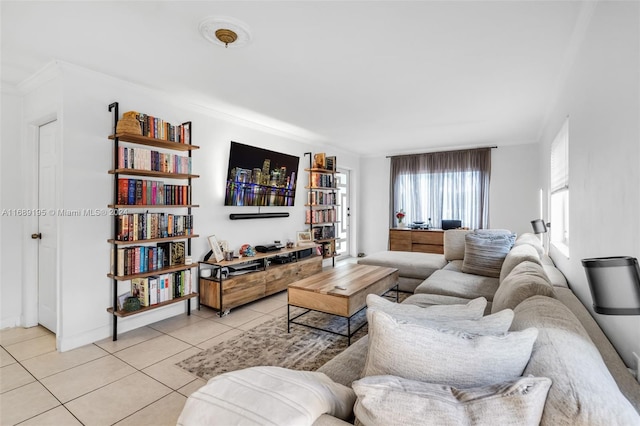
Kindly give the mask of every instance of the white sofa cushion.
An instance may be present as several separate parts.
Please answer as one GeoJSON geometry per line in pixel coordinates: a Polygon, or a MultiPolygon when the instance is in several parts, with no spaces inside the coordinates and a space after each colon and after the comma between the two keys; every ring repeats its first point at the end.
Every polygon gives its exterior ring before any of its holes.
{"type": "Polygon", "coordinates": [[[415,294],[424,293],[459,297],[471,299],[479,297],[483,297],[491,301],[499,285],[499,280],[496,278],[479,275],[470,274],[443,269],[436,271],[426,280],[415,289],[415,294]]]}
{"type": "Polygon", "coordinates": [[[516,234],[480,233],[470,233],[465,235],[465,253],[462,268],[462,272],[470,274],[499,278],[504,259],[511,249],[515,241],[516,234]]]}
{"type": "Polygon", "coordinates": [[[426,424],[437,425],[458,425],[471,424],[481,426],[516,425],[529,426],[538,426],[551,382],[548,378],[525,377],[508,382],[479,387],[460,389],[451,386],[420,382],[393,376],[370,376],[354,382],[353,387],[357,396],[354,412],[359,422],[368,426],[385,426],[397,424],[421,426],[426,424]]]}
{"type": "Polygon", "coordinates": [[[543,268],[540,264],[528,261],[524,261],[517,265],[506,278],[502,281],[493,298],[492,305],[492,313],[498,312],[504,309],[513,309],[523,301],[530,297],[537,295],[541,295],[551,297],[555,297],[555,293],[554,288],[549,281],[543,268]]]}
{"type": "Polygon", "coordinates": [[[394,251],[383,251],[366,256],[357,260],[359,264],[397,268],[400,277],[424,279],[428,277],[435,271],[440,269],[446,265],[446,261],[443,255],[439,254],[414,252],[394,251]]]}
{"type": "Polygon", "coordinates": [[[423,325],[430,327],[455,329],[456,330],[477,334],[504,334],[509,330],[513,317],[513,311],[508,309],[486,316],[470,319],[452,318],[445,308],[457,307],[454,305],[432,306],[424,308],[409,304],[397,304],[387,299],[374,294],[369,294],[366,299],[368,309],[374,309],[379,310],[388,314],[399,322],[423,325]]]}
{"type": "Polygon", "coordinates": [[[532,233],[524,233],[519,235],[514,243],[514,247],[521,245],[526,244],[530,245],[535,248],[541,258],[544,254],[544,247],[539,237],[532,233]]]}
{"type": "Polygon", "coordinates": [[[188,398],[176,425],[249,424],[261,424],[290,425],[311,424],[324,413],[343,419],[351,418],[355,395],[352,389],[334,382],[322,373],[291,370],[278,367],[253,367],[223,374],[215,377],[188,398]]]}
{"type": "Polygon", "coordinates": [[[427,320],[472,320],[482,318],[484,313],[487,302],[485,298],[477,298],[462,304],[434,305],[426,307],[422,307],[411,304],[400,304],[396,303],[374,294],[368,294],[366,300],[367,306],[381,310],[393,316],[394,314],[414,316],[417,318],[427,320]]]}
{"type": "Polygon", "coordinates": [[[534,296],[519,304],[514,310],[515,316],[512,326],[512,330],[524,330],[535,326],[540,332],[524,374],[549,377],[553,383],[549,391],[541,423],[543,425],[556,425],[560,424],[575,425],[640,425],[640,416],[629,402],[622,394],[602,359],[600,353],[575,315],[561,301],[543,296],[534,296]]]}
{"type": "Polygon", "coordinates": [[[362,376],[393,375],[415,380],[461,387],[483,386],[489,384],[513,379],[521,375],[529,359],[533,343],[537,335],[537,330],[533,328],[516,333],[509,333],[499,336],[494,335],[482,336],[456,331],[426,327],[421,325],[400,323],[384,312],[369,310],[367,314],[369,325],[369,348],[362,376]]]}
{"type": "Polygon", "coordinates": [[[541,261],[536,249],[527,244],[525,244],[518,246],[514,246],[509,252],[505,258],[499,275],[500,283],[504,280],[519,263],[526,261],[537,263],[541,265],[541,261]]]}

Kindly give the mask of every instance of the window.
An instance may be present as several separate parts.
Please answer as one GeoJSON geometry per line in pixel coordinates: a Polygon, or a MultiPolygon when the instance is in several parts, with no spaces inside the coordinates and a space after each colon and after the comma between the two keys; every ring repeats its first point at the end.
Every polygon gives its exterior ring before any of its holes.
{"type": "Polygon", "coordinates": [[[563,253],[569,257],[569,142],[568,119],[567,119],[551,144],[550,185],[550,234],[551,242],[563,253]]]}
{"type": "Polygon", "coordinates": [[[427,223],[430,218],[434,227],[441,227],[442,219],[461,220],[463,226],[474,229],[488,227],[488,204],[491,148],[482,149],[442,152],[393,157],[391,161],[391,198],[392,202],[391,227],[395,226],[395,213],[401,209],[406,213],[406,223],[421,221],[427,223]]]}

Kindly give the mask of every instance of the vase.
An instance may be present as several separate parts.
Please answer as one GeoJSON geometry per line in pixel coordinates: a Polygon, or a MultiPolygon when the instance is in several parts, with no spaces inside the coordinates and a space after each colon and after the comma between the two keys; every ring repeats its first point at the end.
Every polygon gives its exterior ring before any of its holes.
{"type": "Polygon", "coordinates": [[[399,220],[397,227],[399,228],[403,228],[405,227],[405,223],[400,221],[399,220]]]}

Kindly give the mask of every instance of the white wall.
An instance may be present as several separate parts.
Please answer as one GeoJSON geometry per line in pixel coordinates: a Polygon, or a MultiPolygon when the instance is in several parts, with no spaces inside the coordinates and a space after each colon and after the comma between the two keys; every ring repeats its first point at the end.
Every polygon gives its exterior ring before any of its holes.
{"type": "MultiPolygon", "coordinates": [[[[539,178],[538,161],[539,152],[537,143],[524,145],[506,146],[492,149],[491,156],[492,168],[490,186],[490,227],[509,229],[516,233],[531,232],[531,221],[539,216],[538,199],[539,178]]],[[[368,254],[388,249],[389,209],[389,187],[390,159],[381,156],[361,159],[361,200],[360,219],[362,226],[359,241],[360,250],[368,254]]]]}
{"type": "Polygon", "coordinates": [[[519,235],[526,232],[532,232],[530,221],[539,218],[539,185],[540,174],[538,157],[540,156],[538,143],[512,146],[502,146],[492,150],[491,159],[492,165],[490,187],[490,214],[489,222],[491,228],[509,229],[519,235]]]}
{"type": "Polygon", "coordinates": [[[0,310],[2,314],[0,328],[12,327],[20,324],[22,297],[20,286],[15,284],[21,282],[22,273],[20,263],[22,247],[21,228],[22,218],[12,215],[11,209],[17,209],[22,207],[22,180],[17,178],[20,174],[20,162],[16,160],[21,158],[20,127],[16,124],[21,122],[21,114],[22,106],[21,97],[13,92],[7,92],[5,86],[2,93],[1,116],[1,126],[0,159],[2,166],[0,170],[0,217],[0,285],[2,296],[0,303],[0,310]]]}
{"type": "Polygon", "coordinates": [[[389,209],[390,159],[382,157],[361,158],[361,190],[358,195],[360,202],[359,219],[361,223],[359,241],[359,252],[370,254],[388,249],[389,209]]]}
{"type": "MultiPolygon", "coordinates": [[[[543,134],[541,149],[541,167],[543,171],[543,187],[548,188],[548,163],[550,144],[567,115],[569,119],[570,257],[566,258],[556,250],[551,250],[552,258],[567,277],[571,287],[585,305],[592,310],[592,301],[581,259],[592,257],[618,256],[622,255],[640,257],[640,126],[640,4],[636,2],[597,2],[581,45],[543,134]]],[[[640,316],[609,316],[593,314],[626,363],[635,368],[632,351],[640,355],[640,316]]]]}
{"type": "MultiPolygon", "coordinates": [[[[112,202],[112,176],[106,173],[112,166],[112,142],[106,138],[112,131],[112,116],[106,108],[113,101],[120,102],[120,113],[130,110],[145,112],[173,122],[193,121],[193,142],[202,148],[194,151],[193,170],[202,177],[194,180],[193,198],[201,207],[193,210],[196,232],[202,237],[193,241],[192,254],[194,260],[200,260],[209,249],[205,237],[213,233],[236,249],[246,242],[253,245],[280,240],[295,239],[296,231],[308,229],[304,224],[307,180],[304,169],[309,163],[303,153],[321,151],[337,156],[340,166],[351,170],[354,187],[358,187],[358,157],[324,146],[316,146],[257,129],[250,122],[245,126],[218,118],[222,115],[190,104],[177,97],[136,86],[120,80],[63,63],[58,65],[61,72],[62,95],[57,97],[62,103],[62,186],[59,209],[102,209],[112,202]],[[285,211],[290,213],[290,218],[232,221],[227,217],[231,212],[257,212],[259,208],[223,207],[230,140],[298,156],[301,160],[295,207],[262,207],[262,211],[285,211]]],[[[110,336],[112,318],[106,311],[112,300],[111,280],[105,275],[109,272],[110,246],[106,240],[111,236],[112,218],[108,216],[89,216],[85,217],[60,217],[60,292],[59,309],[62,313],[58,333],[58,348],[63,351],[110,336]]],[[[118,322],[120,333],[185,311],[184,303],[128,318],[118,322]]],[[[21,277],[7,274],[3,260],[2,303],[20,307],[20,289],[26,285],[21,277]]],[[[14,123],[6,122],[3,114],[3,136],[19,134],[21,121],[17,115],[14,123]]],[[[3,183],[9,171],[21,168],[7,158],[3,142],[2,171],[3,183]]],[[[2,310],[2,321],[10,324],[17,313],[2,310]]],[[[16,235],[6,241],[3,233],[3,252],[7,245],[18,242],[16,235]]],[[[119,285],[119,293],[126,291],[128,281],[119,285]]],[[[3,219],[3,232],[11,224],[3,219]]],[[[3,95],[3,104],[13,100],[3,95]]],[[[25,259],[15,258],[16,265],[25,259]]],[[[352,220],[352,225],[357,228],[357,220],[352,220]]]]}

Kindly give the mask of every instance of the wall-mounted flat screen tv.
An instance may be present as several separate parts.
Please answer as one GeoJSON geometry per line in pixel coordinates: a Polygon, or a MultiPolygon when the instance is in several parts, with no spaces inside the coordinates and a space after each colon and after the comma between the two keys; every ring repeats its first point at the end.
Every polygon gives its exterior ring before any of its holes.
{"type": "Polygon", "coordinates": [[[225,206],[293,206],[295,200],[296,182],[298,171],[299,157],[247,145],[231,141],[225,197],[225,206]]]}

